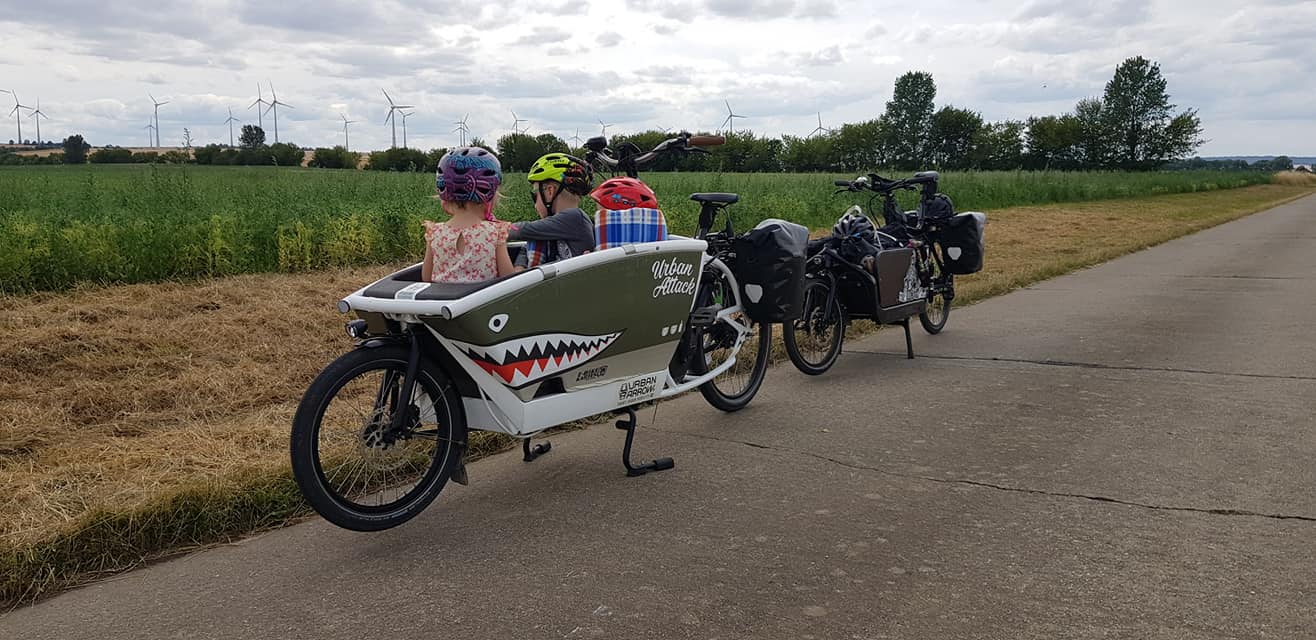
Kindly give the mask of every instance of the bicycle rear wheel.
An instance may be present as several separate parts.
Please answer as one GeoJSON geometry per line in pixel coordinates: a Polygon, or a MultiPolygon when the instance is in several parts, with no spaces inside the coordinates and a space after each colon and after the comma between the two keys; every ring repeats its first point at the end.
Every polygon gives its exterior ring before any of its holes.
{"type": "MultiPolygon", "coordinates": [[[[699,353],[694,357],[693,368],[695,373],[701,375],[718,367],[733,357],[736,362],[726,371],[698,388],[707,402],[719,410],[733,412],[745,407],[761,387],[770,360],[771,340],[771,323],[755,323],[741,311],[702,330],[698,343],[699,353]],[[738,335],[737,325],[749,327],[749,333],[738,351],[733,349],[738,335]]],[[[706,284],[702,283],[697,302],[699,308],[714,305],[723,308],[733,306],[737,299],[731,281],[718,269],[705,274],[706,284]]]]}
{"type": "Polygon", "coordinates": [[[953,290],[953,277],[942,269],[936,258],[932,253],[936,249],[928,246],[927,253],[919,257],[922,264],[925,277],[925,282],[929,289],[925,311],[919,314],[920,323],[926,332],[932,335],[940,333],[947,323],[951,308],[951,297],[946,294],[953,290]]]}
{"type": "Polygon", "coordinates": [[[835,362],[841,352],[846,324],[845,314],[838,297],[832,294],[831,286],[824,280],[811,280],[804,289],[801,318],[783,324],[783,341],[788,357],[798,370],[809,375],[819,375],[827,371],[835,362]]]}

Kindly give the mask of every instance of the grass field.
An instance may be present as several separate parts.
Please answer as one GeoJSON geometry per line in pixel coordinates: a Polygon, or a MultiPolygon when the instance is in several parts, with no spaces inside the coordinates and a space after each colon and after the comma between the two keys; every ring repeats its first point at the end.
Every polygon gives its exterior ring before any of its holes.
{"type": "MultiPolygon", "coordinates": [[[[257,274],[200,281],[79,288],[72,291],[0,297],[0,330],[7,336],[0,362],[0,423],[0,547],[0,603],[30,599],[62,585],[133,566],[156,554],[223,541],[306,513],[288,470],[287,443],[290,418],[304,389],[323,366],[350,347],[333,304],[343,294],[387,271],[388,267],[341,267],[308,274],[257,274]]],[[[1316,183],[1299,183],[1136,199],[989,209],[986,270],[958,281],[957,305],[994,295],[1254,212],[1316,190],[1316,183]]],[[[507,446],[506,438],[473,439],[477,455],[507,446]]],[[[771,371],[772,376],[799,375],[788,368],[771,371]]],[[[966,330],[952,317],[947,331],[966,330]]]]}
{"type": "MultiPolygon", "coordinates": [[[[418,259],[423,247],[419,221],[442,216],[433,200],[434,183],[432,175],[281,168],[87,165],[86,167],[0,167],[0,294],[66,288],[77,283],[137,283],[246,273],[291,272],[418,259]]],[[[962,210],[993,210],[1001,207],[1227,189],[1269,181],[1264,173],[1177,172],[1173,173],[1076,173],[998,172],[943,174],[942,188],[962,210]]],[[[814,227],[828,226],[850,202],[867,200],[859,195],[832,196],[832,180],[843,176],[811,174],[646,174],[676,234],[692,232],[698,208],[687,197],[696,191],[732,191],[743,197],[731,211],[745,228],[766,217],[784,218],[814,227]]],[[[528,185],[518,175],[506,181],[499,216],[509,221],[532,218],[528,185]]]]}

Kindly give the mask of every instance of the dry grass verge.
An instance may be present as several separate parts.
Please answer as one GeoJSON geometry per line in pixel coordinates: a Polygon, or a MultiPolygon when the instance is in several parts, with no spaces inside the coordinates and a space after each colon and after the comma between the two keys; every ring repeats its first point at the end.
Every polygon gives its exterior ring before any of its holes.
{"type": "MultiPolygon", "coordinates": [[[[287,432],[297,401],[317,371],[349,346],[333,304],[343,294],[386,271],[387,267],[334,270],[307,275],[253,275],[189,284],[174,283],[79,289],[61,293],[0,298],[0,329],[6,337],[0,361],[0,469],[0,602],[16,603],[101,574],[124,570],[160,554],[225,541],[307,513],[287,470],[287,432]]],[[[987,269],[959,282],[957,304],[978,300],[1252,213],[1312,192],[1314,185],[1284,183],[1222,191],[1103,202],[1015,208],[989,212],[987,269]]],[[[508,439],[492,437],[475,442],[477,456],[505,448],[508,439]]]]}

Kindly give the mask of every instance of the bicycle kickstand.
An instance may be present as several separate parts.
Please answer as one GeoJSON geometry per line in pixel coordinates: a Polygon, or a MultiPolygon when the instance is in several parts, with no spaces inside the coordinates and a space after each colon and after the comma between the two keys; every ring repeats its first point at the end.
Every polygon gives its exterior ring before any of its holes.
{"type": "Polygon", "coordinates": [[[651,471],[659,471],[674,468],[674,460],[669,457],[658,458],[651,462],[634,466],[631,460],[631,451],[635,429],[637,425],[637,417],[634,407],[625,407],[622,411],[627,415],[616,423],[617,428],[626,431],[625,441],[622,459],[629,478],[643,475],[651,471]]]}
{"type": "Polygon", "coordinates": [[[527,437],[522,440],[523,444],[523,462],[529,462],[534,461],[538,457],[551,451],[552,447],[551,442],[545,441],[544,443],[535,445],[531,448],[531,438],[527,437]]]}
{"type": "Polygon", "coordinates": [[[914,354],[912,346],[912,339],[911,335],[910,322],[909,318],[905,318],[901,323],[903,327],[907,350],[907,359],[914,359],[914,354]]]}

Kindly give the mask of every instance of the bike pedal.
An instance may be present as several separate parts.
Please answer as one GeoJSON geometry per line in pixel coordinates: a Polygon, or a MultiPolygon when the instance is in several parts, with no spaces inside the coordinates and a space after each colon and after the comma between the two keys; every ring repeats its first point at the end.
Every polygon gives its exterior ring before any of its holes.
{"type": "Polygon", "coordinates": [[[714,305],[696,309],[691,312],[689,318],[689,324],[692,326],[711,326],[716,320],[720,307],[714,305]]]}

